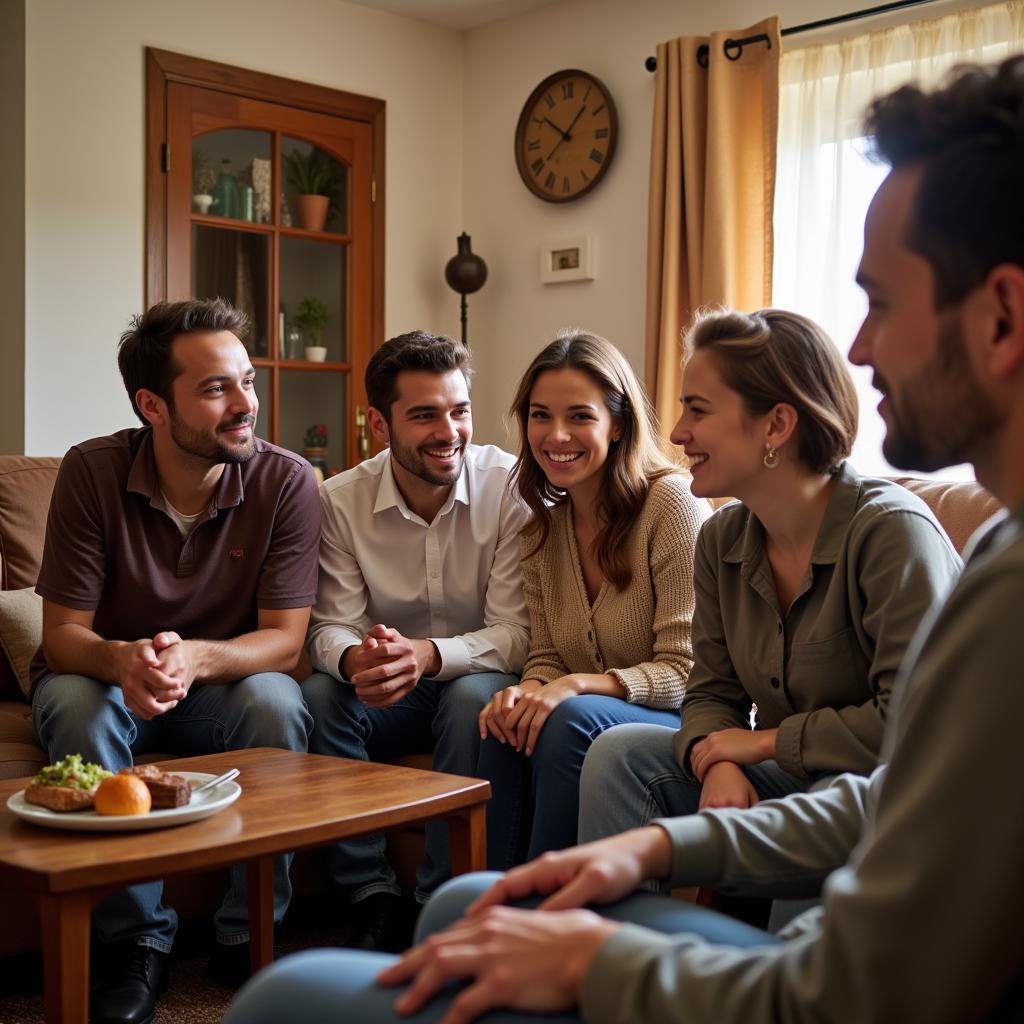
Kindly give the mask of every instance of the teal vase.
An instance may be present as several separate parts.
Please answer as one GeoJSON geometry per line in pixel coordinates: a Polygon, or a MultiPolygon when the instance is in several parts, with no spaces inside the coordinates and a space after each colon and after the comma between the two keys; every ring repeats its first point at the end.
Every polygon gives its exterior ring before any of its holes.
{"type": "Polygon", "coordinates": [[[214,200],[210,212],[216,215],[239,219],[242,213],[240,192],[237,180],[230,172],[229,168],[230,160],[223,160],[224,168],[220,174],[213,189],[214,200]]]}

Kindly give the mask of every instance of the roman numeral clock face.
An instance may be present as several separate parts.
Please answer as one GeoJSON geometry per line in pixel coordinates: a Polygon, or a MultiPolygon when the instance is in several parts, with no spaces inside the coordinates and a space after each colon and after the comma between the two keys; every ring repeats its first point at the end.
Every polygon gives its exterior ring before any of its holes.
{"type": "Polygon", "coordinates": [[[565,202],[578,198],[591,190],[605,174],[614,154],[617,138],[617,116],[612,98],[603,84],[593,76],[578,70],[564,70],[549,76],[533,91],[520,114],[515,137],[515,153],[519,173],[527,187],[541,199],[552,202],[565,202]]]}

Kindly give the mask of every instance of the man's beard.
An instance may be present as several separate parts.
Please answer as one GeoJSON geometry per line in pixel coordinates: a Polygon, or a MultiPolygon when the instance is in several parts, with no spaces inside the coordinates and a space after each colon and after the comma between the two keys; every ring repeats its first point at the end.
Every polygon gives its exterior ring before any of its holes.
{"type": "Polygon", "coordinates": [[[390,447],[393,458],[410,474],[434,486],[450,486],[458,480],[463,467],[465,446],[461,439],[449,446],[437,445],[428,446],[434,448],[450,447],[459,449],[458,464],[454,470],[444,473],[434,471],[427,464],[424,457],[418,449],[408,447],[399,443],[392,432],[390,447]]]}
{"type": "MultiPolygon", "coordinates": [[[[172,439],[183,452],[211,464],[240,464],[249,461],[256,453],[256,440],[254,432],[247,443],[227,445],[203,432],[192,428],[172,409],[170,424],[172,439]]],[[[245,413],[230,423],[222,425],[222,429],[229,429],[244,424],[254,427],[255,416],[245,413]]]]}
{"type": "Polygon", "coordinates": [[[889,399],[883,452],[887,460],[896,468],[929,472],[974,460],[977,445],[1002,427],[1003,419],[979,385],[966,353],[961,325],[951,311],[940,323],[935,354],[931,361],[896,394],[890,390],[884,379],[876,373],[873,384],[889,399]]]}

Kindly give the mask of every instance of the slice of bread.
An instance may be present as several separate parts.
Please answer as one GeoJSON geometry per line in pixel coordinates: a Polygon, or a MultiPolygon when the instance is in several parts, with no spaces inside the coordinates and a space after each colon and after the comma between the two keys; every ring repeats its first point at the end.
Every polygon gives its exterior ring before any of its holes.
{"type": "Polygon", "coordinates": [[[45,807],[58,812],[67,812],[83,810],[93,807],[95,791],[98,785],[90,789],[47,785],[43,785],[33,782],[25,789],[24,798],[27,803],[45,807]]]}

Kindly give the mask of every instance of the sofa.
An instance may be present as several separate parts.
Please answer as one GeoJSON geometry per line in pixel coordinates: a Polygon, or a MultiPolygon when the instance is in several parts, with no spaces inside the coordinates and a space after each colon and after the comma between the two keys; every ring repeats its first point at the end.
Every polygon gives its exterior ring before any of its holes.
{"type": "MultiPolygon", "coordinates": [[[[41,605],[32,591],[42,552],[47,508],[60,460],[53,457],[0,456],[0,695],[0,779],[34,775],[48,760],[36,741],[18,671],[25,678],[28,660],[37,645],[41,628],[41,605]]],[[[976,483],[958,483],[898,477],[897,481],[918,494],[932,508],[959,552],[975,529],[1000,507],[996,499],[976,483]]],[[[0,957],[39,947],[34,913],[26,897],[4,893],[4,900],[9,910],[0,926],[0,957]]],[[[168,899],[184,917],[213,910],[224,886],[221,877],[192,876],[168,887],[168,899]]],[[[390,844],[399,875],[407,885],[420,848],[407,834],[390,844]]],[[[419,757],[402,762],[428,768],[429,758],[419,757]]],[[[296,890],[301,892],[300,877],[296,877],[296,890]]]]}

